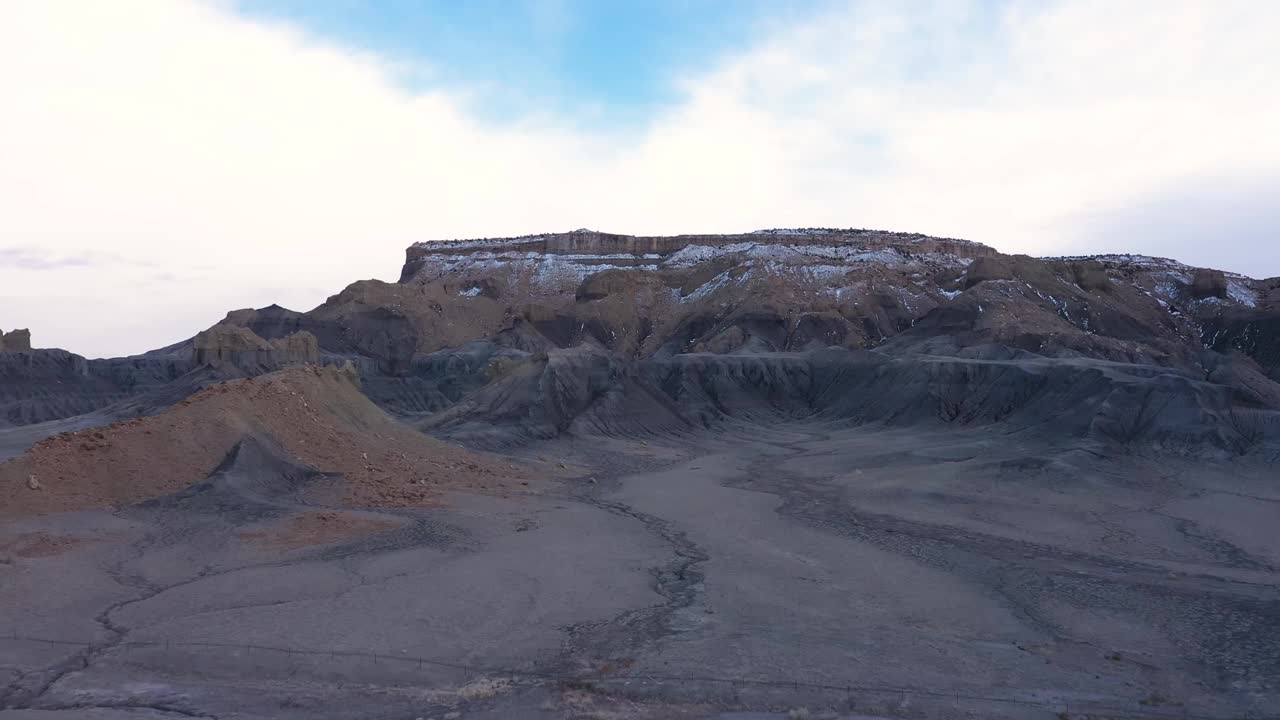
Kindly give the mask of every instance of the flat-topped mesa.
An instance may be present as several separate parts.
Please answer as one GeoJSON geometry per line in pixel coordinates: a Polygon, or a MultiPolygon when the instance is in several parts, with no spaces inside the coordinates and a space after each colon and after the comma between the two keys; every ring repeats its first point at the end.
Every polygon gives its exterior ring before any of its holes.
{"type": "Polygon", "coordinates": [[[408,248],[400,282],[408,282],[418,277],[423,268],[434,263],[452,267],[460,258],[470,257],[480,260],[503,260],[555,256],[586,266],[603,265],[614,267],[657,266],[686,250],[694,249],[685,259],[749,253],[752,249],[764,250],[756,255],[777,257],[788,248],[797,250],[797,255],[836,259],[859,252],[894,250],[903,256],[922,255],[943,255],[965,260],[998,253],[994,249],[976,242],[958,239],[932,237],[919,234],[860,229],[835,229],[805,228],[764,230],[737,234],[696,234],[669,236],[640,236],[606,233],[582,229],[569,232],[507,238],[429,241],[416,243],[408,248]],[[801,248],[831,248],[831,252],[809,253],[801,248]]]}

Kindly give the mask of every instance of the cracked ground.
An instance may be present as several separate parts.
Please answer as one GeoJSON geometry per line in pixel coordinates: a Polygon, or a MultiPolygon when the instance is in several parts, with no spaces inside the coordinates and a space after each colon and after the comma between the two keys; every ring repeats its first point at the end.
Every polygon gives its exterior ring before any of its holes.
{"type": "Polygon", "coordinates": [[[1267,717],[1280,703],[1280,490],[1267,464],[1242,460],[1219,464],[1166,457],[1101,457],[1084,447],[1046,445],[997,431],[889,431],[820,424],[779,424],[646,440],[560,439],[517,452],[579,469],[545,493],[508,498],[458,493],[437,509],[375,511],[327,506],[273,490],[267,466],[245,459],[187,492],[116,510],[52,515],[12,522],[0,529],[0,720],[83,718],[862,718],[1267,717]]]}

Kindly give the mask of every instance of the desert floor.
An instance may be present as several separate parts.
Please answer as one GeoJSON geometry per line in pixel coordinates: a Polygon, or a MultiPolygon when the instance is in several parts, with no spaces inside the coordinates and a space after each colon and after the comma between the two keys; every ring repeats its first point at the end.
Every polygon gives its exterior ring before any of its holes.
{"type": "Polygon", "coordinates": [[[1135,455],[1104,457],[1085,447],[1055,446],[990,429],[931,432],[793,423],[733,426],[678,438],[554,440],[515,451],[514,461],[557,467],[561,478],[527,494],[451,494],[439,508],[366,511],[325,502],[335,477],[288,483],[252,452],[189,491],[113,511],[93,510],[8,521],[0,532],[0,720],[183,718],[877,718],[1264,717],[1280,708],[1280,496],[1275,469],[1260,460],[1209,461],[1135,455]]]}

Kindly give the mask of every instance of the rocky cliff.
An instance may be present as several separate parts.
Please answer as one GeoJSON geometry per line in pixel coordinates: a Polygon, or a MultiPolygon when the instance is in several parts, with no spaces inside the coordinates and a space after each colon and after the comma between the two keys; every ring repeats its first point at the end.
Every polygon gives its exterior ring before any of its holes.
{"type": "Polygon", "coordinates": [[[823,259],[839,261],[854,259],[859,254],[883,250],[903,255],[943,255],[969,259],[995,253],[991,248],[972,241],[931,237],[918,234],[855,229],[781,229],[724,235],[638,236],[603,233],[589,230],[499,239],[483,239],[419,242],[408,248],[401,283],[416,278],[429,266],[438,266],[449,258],[490,261],[493,267],[513,260],[532,261],[537,265],[555,266],[543,278],[563,273],[581,276],[608,267],[653,267],[674,259],[674,266],[687,265],[715,255],[765,257],[794,264],[823,259]]]}

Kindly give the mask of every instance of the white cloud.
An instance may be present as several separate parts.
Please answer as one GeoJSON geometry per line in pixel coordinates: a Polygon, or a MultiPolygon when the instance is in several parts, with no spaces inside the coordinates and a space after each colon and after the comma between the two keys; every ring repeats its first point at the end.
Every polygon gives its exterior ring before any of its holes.
{"type": "MultiPolygon", "coordinates": [[[[685,101],[631,136],[585,134],[546,116],[494,127],[467,116],[465,99],[443,93],[412,93],[397,85],[395,60],[330,45],[285,26],[250,23],[220,5],[142,0],[113,3],[50,2],[0,4],[0,248],[40,249],[52,257],[117,258],[121,261],[44,270],[0,264],[0,327],[31,325],[37,342],[95,355],[134,352],[178,340],[236,307],[279,303],[305,310],[358,277],[395,278],[403,246],[418,239],[519,233],[587,226],[623,232],[733,231],[780,225],[853,225],[915,230],[982,240],[1008,251],[1044,253],[1074,250],[1111,233],[1129,249],[1160,252],[1160,238],[1128,237],[1098,219],[1130,204],[1177,211],[1152,199],[1208,178],[1280,178],[1280,96],[1273,87],[1280,65],[1272,40],[1280,30],[1280,5],[1250,2],[1017,3],[994,19],[994,33],[973,32],[977,11],[964,3],[862,4],[780,29],[769,41],[701,76],[684,78],[685,101]]],[[[1280,273],[1280,261],[1258,228],[1213,243],[1237,243],[1233,257],[1256,257],[1244,271],[1280,273]]],[[[1116,228],[1136,227],[1130,214],[1116,228]]]]}

